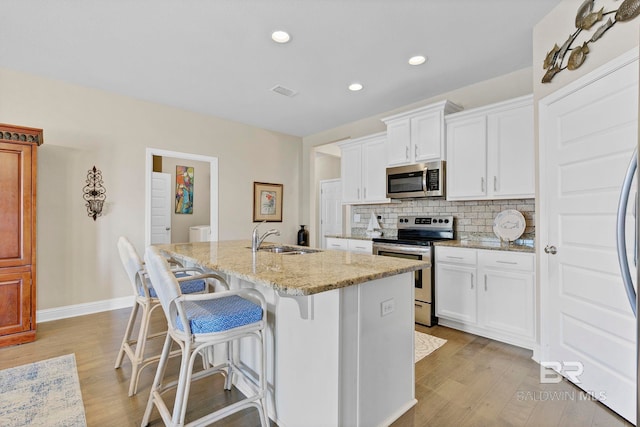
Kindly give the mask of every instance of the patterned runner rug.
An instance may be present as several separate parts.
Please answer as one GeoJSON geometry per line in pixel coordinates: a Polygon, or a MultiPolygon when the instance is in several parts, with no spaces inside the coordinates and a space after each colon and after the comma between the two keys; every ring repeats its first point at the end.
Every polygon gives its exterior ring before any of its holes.
{"type": "Polygon", "coordinates": [[[417,364],[417,362],[431,353],[436,350],[448,341],[431,335],[415,331],[415,356],[414,360],[417,364]]]}
{"type": "Polygon", "coordinates": [[[0,371],[0,426],[7,427],[29,426],[66,427],[87,426],[74,355],[71,354],[0,371]]]}

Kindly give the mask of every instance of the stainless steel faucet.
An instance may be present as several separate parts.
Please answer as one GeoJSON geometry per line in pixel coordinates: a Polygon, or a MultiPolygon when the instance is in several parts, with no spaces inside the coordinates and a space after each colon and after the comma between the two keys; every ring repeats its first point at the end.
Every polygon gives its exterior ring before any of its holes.
{"type": "Polygon", "coordinates": [[[252,235],[252,252],[256,253],[259,249],[262,243],[267,237],[271,235],[275,235],[279,236],[280,234],[279,230],[275,229],[271,229],[266,232],[260,237],[259,236],[258,229],[260,225],[265,223],[267,221],[264,221],[254,227],[252,235]]]}

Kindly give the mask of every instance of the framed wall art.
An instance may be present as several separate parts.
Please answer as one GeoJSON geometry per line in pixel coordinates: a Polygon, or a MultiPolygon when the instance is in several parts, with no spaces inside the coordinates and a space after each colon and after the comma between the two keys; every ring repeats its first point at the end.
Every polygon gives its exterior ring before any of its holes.
{"type": "Polygon", "coordinates": [[[272,222],[282,222],[283,190],[283,184],[277,184],[254,182],[253,207],[253,222],[259,222],[263,221],[272,222]]]}
{"type": "Polygon", "coordinates": [[[186,166],[176,166],[176,183],[175,206],[175,214],[193,214],[194,178],[194,168],[186,166]]]}

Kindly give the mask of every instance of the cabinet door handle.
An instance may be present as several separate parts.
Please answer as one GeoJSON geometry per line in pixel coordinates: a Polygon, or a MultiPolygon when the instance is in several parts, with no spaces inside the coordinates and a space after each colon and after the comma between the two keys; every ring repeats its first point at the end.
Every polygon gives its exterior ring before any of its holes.
{"type": "Polygon", "coordinates": [[[497,191],[497,176],[494,176],[493,179],[493,186],[494,191],[497,191]]]}
{"type": "Polygon", "coordinates": [[[487,291],[487,276],[485,273],[484,278],[484,290],[487,291]]]}
{"type": "Polygon", "coordinates": [[[485,192],[485,182],[484,177],[481,177],[481,192],[485,192]]]}
{"type": "Polygon", "coordinates": [[[459,256],[451,256],[447,255],[446,258],[453,259],[463,259],[463,257],[459,256]]]}
{"type": "Polygon", "coordinates": [[[544,252],[548,254],[554,255],[557,253],[557,249],[555,246],[551,246],[547,245],[544,249],[544,252]]]}
{"type": "Polygon", "coordinates": [[[418,154],[418,147],[416,144],[414,147],[414,156],[417,160],[418,154]]]}
{"type": "Polygon", "coordinates": [[[496,260],[496,263],[507,264],[513,265],[517,265],[519,263],[517,262],[508,261],[496,260]]]}
{"type": "Polygon", "coordinates": [[[357,191],[357,199],[360,200],[360,188],[358,188],[357,191]]]}
{"type": "Polygon", "coordinates": [[[406,160],[409,160],[409,146],[406,146],[405,154],[406,160]]]}
{"type": "Polygon", "coordinates": [[[365,196],[362,198],[366,199],[367,195],[366,194],[366,187],[364,187],[364,189],[363,194],[364,192],[363,196],[365,196]]]}
{"type": "Polygon", "coordinates": [[[473,273],[470,275],[471,279],[471,289],[474,289],[474,275],[473,273]]]}

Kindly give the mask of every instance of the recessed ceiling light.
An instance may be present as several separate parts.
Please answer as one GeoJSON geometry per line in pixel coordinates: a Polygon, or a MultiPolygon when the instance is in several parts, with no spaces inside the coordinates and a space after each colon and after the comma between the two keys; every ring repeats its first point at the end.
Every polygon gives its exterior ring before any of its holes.
{"type": "Polygon", "coordinates": [[[287,32],[280,30],[276,31],[274,31],[271,36],[272,40],[278,43],[285,43],[289,42],[291,37],[290,36],[287,32]]]}
{"type": "Polygon", "coordinates": [[[359,91],[363,89],[363,85],[359,83],[353,83],[349,85],[348,88],[351,91],[359,91]]]}
{"type": "Polygon", "coordinates": [[[426,57],[421,55],[416,55],[418,56],[414,56],[409,59],[408,62],[411,65],[420,65],[426,62],[426,57]]]}

